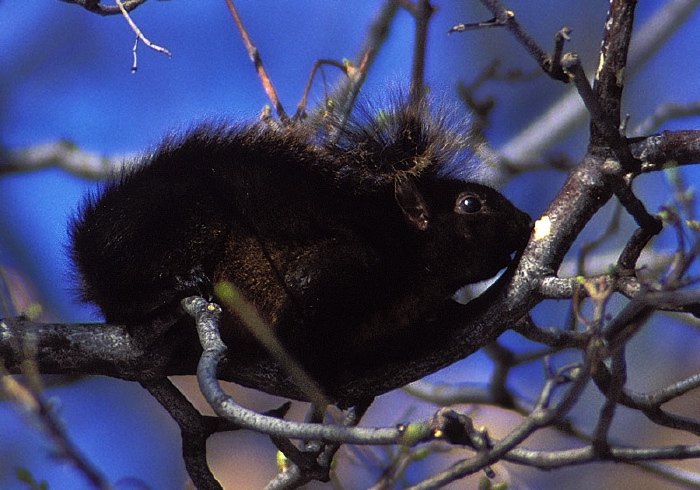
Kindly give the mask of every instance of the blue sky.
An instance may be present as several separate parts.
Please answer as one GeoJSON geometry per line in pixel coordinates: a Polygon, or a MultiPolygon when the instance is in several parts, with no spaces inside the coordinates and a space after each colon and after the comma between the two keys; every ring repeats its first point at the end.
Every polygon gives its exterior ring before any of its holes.
{"type": "MultiPolygon", "coordinates": [[[[155,145],[165,133],[187,127],[197,120],[217,117],[252,119],[268,103],[223,0],[150,2],[134,11],[132,17],[150,40],[171,50],[172,58],[139,46],[139,71],[131,73],[133,34],[120,15],[104,18],[58,0],[39,2],[0,2],[0,144],[9,151],[58,140],[70,141],[84,150],[106,156],[133,155],[155,145]]],[[[87,191],[95,190],[97,185],[56,169],[0,178],[0,266],[25,272],[26,285],[45,308],[46,318],[58,321],[98,321],[93,311],[75,303],[70,290],[70,265],[65,257],[66,223],[87,191]]],[[[127,474],[145,479],[154,488],[175,488],[184,476],[179,456],[178,437],[167,424],[147,424],[133,414],[158,410],[138,386],[91,380],[50,391],[61,398],[61,412],[76,440],[114,482],[127,474]],[[164,438],[169,442],[138,457],[131,447],[124,458],[116,450],[129,445],[135,433],[141,442],[164,438]],[[95,424],[113,424],[103,430],[82,422],[84,412],[101,414],[95,424]]],[[[295,110],[314,60],[354,58],[380,2],[328,0],[288,1],[239,3],[240,12],[289,113],[295,110]]],[[[537,69],[523,49],[503,29],[445,35],[451,25],[488,19],[488,13],[475,2],[440,0],[431,27],[426,78],[434,91],[453,99],[457,80],[470,81],[494,58],[501,58],[504,68],[537,69]]],[[[700,99],[698,80],[698,13],[629,82],[626,104],[633,126],[664,101],[688,102],[700,99]]],[[[527,29],[549,51],[553,33],[564,25],[572,26],[572,40],[565,48],[579,52],[587,69],[594,69],[608,1],[539,1],[535,9],[528,0],[507,2],[527,29]]],[[[488,133],[497,148],[507,142],[569,88],[540,76],[533,81],[511,84],[496,81],[480,90],[480,95],[496,94],[497,104],[488,133]]],[[[51,488],[80,488],[80,480],[72,470],[51,463],[45,443],[17,418],[10,406],[0,407],[0,453],[13,452],[0,460],[18,462],[51,482],[51,488]]],[[[363,91],[369,97],[383,97],[390,86],[406,86],[409,78],[413,29],[409,15],[401,11],[363,91]]],[[[552,170],[510,181],[503,190],[520,206],[535,216],[554,195],[564,175],[552,170]]],[[[640,190],[657,208],[669,193],[660,175],[640,181],[640,190]]],[[[585,125],[551,151],[577,157],[585,153],[585,125]]],[[[664,1],[647,1],[639,4],[638,23],[643,24],[664,1]]],[[[698,118],[667,123],[669,129],[698,128],[698,118]]],[[[15,488],[8,477],[8,463],[0,463],[0,487],[15,488]]],[[[311,100],[320,101],[324,92],[318,79],[311,100]]],[[[330,82],[339,76],[333,69],[325,70],[330,82]]],[[[478,370],[476,362],[467,361],[462,368],[478,370]]],[[[688,170],[688,179],[697,179],[697,171],[688,170]]]]}

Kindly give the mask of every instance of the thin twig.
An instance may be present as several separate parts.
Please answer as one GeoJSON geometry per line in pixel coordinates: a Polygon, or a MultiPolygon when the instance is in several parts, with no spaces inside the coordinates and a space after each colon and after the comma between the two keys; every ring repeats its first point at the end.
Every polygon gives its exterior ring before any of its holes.
{"type": "MultiPolygon", "coordinates": [[[[507,9],[497,0],[481,0],[494,16],[497,23],[501,24],[506,27],[525,48],[536,61],[543,70],[554,79],[567,83],[569,80],[565,73],[560,69],[552,70],[553,66],[558,66],[558,62],[553,62],[551,58],[520,25],[517,21],[515,13],[507,9]]],[[[556,44],[563,42],[557,36],[556,44]]]]}
{"type": "Polygon", "coordinates": [[[457,463],[444,472],[437,474],[410,488],[414,490],[422,490],[438,488],[479,470],[497,461],[505,456],[538,429],[549,424],[553,421],[561,418],[563,414],[567,412],[578,398],[589,379],[589,371],[582,366],[561,368],[545,385],[541,393],[538,406],[522,423],[502,439],[494,443],[491,449],[484,451],[480,451],[472,458],[457,463]],[[551,408],[547,408],[551,401],[554,389],[562,384],[571,381],[570,373],[575,372],[573,382],[562,399],[551,408]]]}
{"type": "MultiPolygon", "coordinates": [[[[658,425],[688,432],[700,436],[700,420],[690,418],[668,413],[661,409],[661,405],[689,391],[698,387],[698,374],[680,383],[650,394],[640,394],[624,388],[617,397],[618,403],[634,410],[638,410],[654,423],[658,425]]],[[[613,376],[605,365],[600,362],[593,373],[593,380],[600,391],[606,396],[610,396],[614,382],[613,376]]]]}
{"type": "Polygon", "coordinates": [[[504,456],[505,460],[543,469],[554,469],[569,466],[580,465],[598,461],[637,462],[669,459],[680,460],[700,457],[700,444],[696,445],[677,445],[672,447],[650,448],[630,448],[620,447],[610,448],[609,454],[602,457],[596,453],[591,446],[574,449],[558,451],[540,451],[523,448],[515,448],[504,456]]]}
{"type": "Polygon", "coordinates": [[[141,385],[164,407],[177,423],[181,430],[183,459],[189,475],[196,488],[200,490],[219,490],[223,488],[213,475],[209,468],[206,456],[206,443],[209,436],[218,430],[221,420],[203,416],[172,383],[169,379],[165,377],[151,381],[142,381],[141,385]]]}
{"type": "Polygon", "coordinates": [[[617,267],[620,272],[634,270],[637,262],[643,250],[649,242],[659,232],[652,229],[646,228],[637,228],[620,255],[617,262],[617,267]]]}
{"type": "MultiPolygon", "coordinates": [[[[104,16],[122,14],[122,9],[119,5],[109,6],[105,6],[101,5],[100,0],[61,0],[61,1],[78,5],[91,12],[104,16]]],[[[123,9],[129,12],[148,1],[146,0],[128,0],[123,2],[123,9]]]]}
{"type": "Polygon", "coordinates": [[[585,276],[585,267],[588,256],[613,236],[620,228],[620,219],[622,215],[622,206],[616,205],[612,215],[605,230],[596,239],[582,243],[577,257],[576,274],[579,276],[585,276]]]}
{"type": "Polygon", "coordinates": [[[153,43],[147,38],[145,36],[138,26],[134,23],[121,0],[114,0],[120,9],[123,16],[137,37],[136,41],[133,48],[133,58],[132,73],[137,72],[137,66],[136,49],[139,38],[145,45],[154,50],[165,54],[169,57],[173,56],[167,49],[153,43]]]}
{"type": "Polygon", "coordinates": [[[413,10],[416,26],[410,92],[410,104],[416,108],[423,98],[425,89],[425,70],[429,22],[432,16],[434,9],[428,0],[419,0],[413,10]]]}
{"type": "Polygon", "coordinates": [[[305,117],[308,96],[310,92],[313,80],[318,69],[325,65],[333,66],[341,70],[348,78],[353,83],[353,87],[361,85],[366,75],[367,64],[369,59],[370,53],[366,53],[359,67],[356,67],[349,62],[340,62],[328,59],[322,59],[315,62],[304,90],[302,98],[298,105],[294,120],[305,117]]]}
{"type": "Polygon", "coordinates": [[[627,380],[627,367],[625,357],[625,348],[624,346],[612,354],[611,368],[612,372],[611,382],[607,393],[605,402],[598,417],[598,421],[594,430],[593,435],[592,446],[597,455],[603,456],[608,454],[610,449],[609,432],[611,428],[619,399],[621,395],[627,380]]]}
{"type": "Polygon", "coordinates": [[[549,70],[554,78],[562,80],[569,77],[565,74],[561,63],[562,59],[563,49],[565,42],[570,40],[571,29],[567,27],[564,27],[555,34],[555,47],[554,52],[551,58],[551,64],[549,70]]]}
{"type": "Polygon", "coordinates": [[[640,123],[635,129],[631,131],[631,136],[642,136],[651,133],[663,125],[666,121],[700,115],[700,101],[685,103],[676,103],[670,102],[664,103],[657,107],[653,114],[640,123]]]}
{"type": "Polygon", "coordinates": [[[209,303],[198,297],[189,297],[182,301],[183,308],[197,319],[197,326],[204,351],[200,360],[197,375],[201,390],[208,402],[219,416],[231,421],[241,427],[279,438],[295,438],[327,442],[342,442],[360,444],[396,444],[402,440],[402,431],[396,428],[378,429],[368,429],[284,421],[277,418],[263,415],[243,408],[222,390],[217,379],[217,369],[227,349],[218,332],[218,306],[209,303]]]}
{"type": "Polygon", "coordinates": [[[641,200],[635,196],[629,184],[622,179],[615,179],[615,194],[628,213],[632,216],[639,227],[645,229],[649,234],[656,235],[661,231],[663,226],[661,219],[649,213],[641,200]]]}
{"type": "Polygon", "coordinates": [[[259,52],[257,48],[253,43],[246,29],[232,0],[226,0],[227,5],[245,45],[249,56],[255,67],[264,89],[276,112],[282,122],[288,122],[289,118],[285,111],[269,76],[264,66],[259,52]]]}
{"type": "MultiPolygon", "coordinates": [[[[585,122],[585,108],[576,92],[569,92],[561,98],[500,149],[502,155],[515,166],[527,164],[540,158],[544,151],[552,146],[585,122]]],[[[629,53],[625,73],[628,80],[665,44],[666,40],[691,18],[690,13],[700,4],[700,0],[673,0],[660,6],[641,28],[636,31],[629,53]]]]}
{"type": "MultiPolygon", "coordinates": [[[[42,394],[38,374],[33,368],[26,370],[23,382],[8,374],[0,362],[0,391],[8,398],[14,401],[18,407],[24,410],[44,430],[55,449],[57,456],[74,467],[87,480],[92,488],[107,490],[112,488],[108,481],[71,440],[56,413],[54,405],[42,394]]],[[[24,364],[28,367],[32,363],[28,361],[24,364]]]]}

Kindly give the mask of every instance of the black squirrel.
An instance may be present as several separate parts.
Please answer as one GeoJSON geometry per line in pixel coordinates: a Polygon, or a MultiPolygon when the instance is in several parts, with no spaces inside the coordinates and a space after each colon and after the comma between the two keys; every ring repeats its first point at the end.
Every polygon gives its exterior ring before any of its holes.
{"type": "MultiPolygon", "coordinates": [[[[332,398],[334,382],[369,356],[381,356],[385,347],[399,345],[410,337],[418,322],[462,286],[489,278],[510,264],[512,254],[524,248],[531,230],[531,219],[492,188],[453,177],[470,162],[469,137],[455,131],[447,117],[423,104],[400,103],[390,110],[338,123],[320,118],[318,123],[295,123],[284,126],[262,121],[243,125],[203,124],[181,137],[171,137],[136,166],[105,187],[99,196],[88,198],[71,226],[72,256],[80,276],[81,300],[98,305],[108,323],[124,324],[133,329],[146,328],[154,322],[192,322],[180,309],[179,300],[194,293],[222,303],[221,334],[231,353],[252,359],[266,355],[236,314],[217,296],[215,285],[230,282],[257,310],[282,344],[332,398]]],[[[268,391],[269,386],[251,386],[268,391]]]]}

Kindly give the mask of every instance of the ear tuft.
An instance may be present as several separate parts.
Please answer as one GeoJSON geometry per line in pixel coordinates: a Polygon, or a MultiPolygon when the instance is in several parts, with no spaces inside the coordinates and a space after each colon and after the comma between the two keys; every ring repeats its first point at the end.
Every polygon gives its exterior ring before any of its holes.
{"type": "Polygon", "coordinates": [[[395,197],[407,221],[418,230],[423,231],[427,229],[429,222],[429,214],[427,205],[423,196],[415,184],[412,179],[397,179],[395,182],[395,197]]]}

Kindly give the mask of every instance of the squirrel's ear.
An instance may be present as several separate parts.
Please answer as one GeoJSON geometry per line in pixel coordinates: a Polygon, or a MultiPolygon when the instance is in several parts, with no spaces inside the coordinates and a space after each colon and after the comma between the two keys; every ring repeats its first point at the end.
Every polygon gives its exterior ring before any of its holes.
{"type": "Polygon", "coordinates": [[[421,193],[411,178],[407,179],[398,179],[395,184],[395,197],[405,217],[410,224],[419,230],[423,231],[427,229],[429,220],[429,214],[427,205],[421,193]]]}

